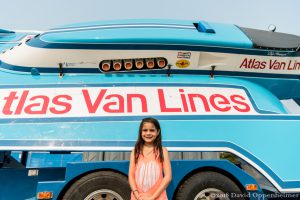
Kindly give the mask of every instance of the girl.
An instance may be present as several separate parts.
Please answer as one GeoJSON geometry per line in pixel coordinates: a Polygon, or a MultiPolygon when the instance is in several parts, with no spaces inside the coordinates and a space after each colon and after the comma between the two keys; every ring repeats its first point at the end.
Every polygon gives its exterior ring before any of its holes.
{"type": "Polygon", "coordinates": [[[162,147],[162,141],[160,125],[156,119],[152,118],[145,118],[140,123],[138,139],[132,152],[130,157],[129,176],[129,183],[132,190],[131,196],[131,200],[167,200],[166,189],[172,178],[171,167],[167,149],[164,147],[162,147]]]}

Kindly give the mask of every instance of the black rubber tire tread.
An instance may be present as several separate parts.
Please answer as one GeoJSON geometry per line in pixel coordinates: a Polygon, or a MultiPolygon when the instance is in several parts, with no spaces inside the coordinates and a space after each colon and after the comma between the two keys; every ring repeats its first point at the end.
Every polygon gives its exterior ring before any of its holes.
{"type": "Polygon", "coordinates": [[[228,193],[230,199],[239,200],[246,200],[242,197],[239,197],[231,198],[230,194],[234,193],[238,194],[242,194],[242,193],[238,186],[230,179],[224,175],[221,174],[216,172],[210,171],[206,171],[208,172],[200,172],[196,174],[193,175],[181,184],[175,198],[175,200],[194,200],[194,199],[199,192],[205,189],[210,188],[215,188],[220,190],[224,192],[225,194],[228,193]]]}
{"type": "Polygon", "coordinates": [[[87,175],[81,178],[74,183],[67,191],[63,197],[62,200],[81,200],[85,199],[88,195],[97,190],[102,189],[108,189],[114,191],[120,195],[124,200],[129,200],[131,192],[127,177],[119,173],[111,171],[99,171],[87,175]]]}

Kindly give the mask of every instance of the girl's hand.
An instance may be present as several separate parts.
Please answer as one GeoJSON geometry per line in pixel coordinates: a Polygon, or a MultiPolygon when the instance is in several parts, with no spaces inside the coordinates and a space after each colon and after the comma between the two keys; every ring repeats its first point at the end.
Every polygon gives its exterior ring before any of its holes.
{"type": "Polygon", "coordinates": [[[134,197],[136,197],[136,200],[142,200],[142,198],[140,194],[134,197]]]}
{"type": "Polygon", "coordinates": [[[150,197],[145,197],[147,198],[143,198],[143,200],[156,200],[154,198],[150,197]]]}
{"type": "Polygon", "coordinates": [[[141,194],[139,200],[155,200],[153,197],[145,194],[141,194]]]}
{"type": "Polygon", "coordinates": [[[137,200],[156,200],[154,198],[150,197],[141,197],[137,200]]]}

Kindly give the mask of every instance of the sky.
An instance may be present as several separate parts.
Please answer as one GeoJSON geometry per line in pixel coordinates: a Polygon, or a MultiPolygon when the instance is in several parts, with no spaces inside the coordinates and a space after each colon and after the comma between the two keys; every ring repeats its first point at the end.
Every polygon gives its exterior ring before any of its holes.
{"type": "Polygon", "coordinates": [[[234,24],[245,27],[267,30],[270,24],[274,24],[277,28],[276,31],[300,35],[300,11],[299,13],[300,4],[300,0],[146,0],[52,0],[1,0],[0,24],[0,28],[4,29],[19,30],[45,30],[67,24],[82,22],[121,19],[174,19],[199,20],[204,20],[208,22],[216,22],[234,24]]]}

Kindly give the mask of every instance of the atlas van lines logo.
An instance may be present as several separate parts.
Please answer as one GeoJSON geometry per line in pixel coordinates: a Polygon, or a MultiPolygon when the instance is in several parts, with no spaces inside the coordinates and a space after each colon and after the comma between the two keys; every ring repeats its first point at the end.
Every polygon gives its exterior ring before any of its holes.
{"type": "Polygon", "coordinates": [[[300,62],[296,60],[293,59],[287,60],[272,59],[266,60],[261,60],[253,58],[244,58],[241,64],[240,63],[240,68],[249,69],[261,70],[278,71],[299,71],[300,69],[300,62]]]}
{"type": "Polygon", "coordinates": [[[78,87],[70,88],[39,88],[17,89],[0,89],[0,118],[21,118],[44,117],[80,117],[113,116],[168,115],[198,115],[231,114],[254,114],[256,113],[247,95],[243,89],[233,88],[207,87],[86,87],[82,88],[78,87]]]}

